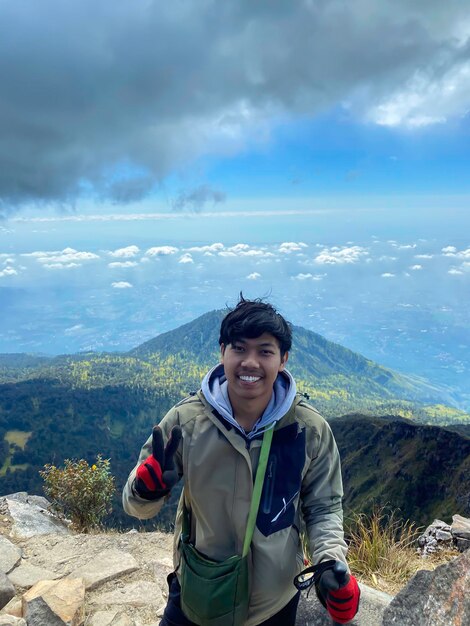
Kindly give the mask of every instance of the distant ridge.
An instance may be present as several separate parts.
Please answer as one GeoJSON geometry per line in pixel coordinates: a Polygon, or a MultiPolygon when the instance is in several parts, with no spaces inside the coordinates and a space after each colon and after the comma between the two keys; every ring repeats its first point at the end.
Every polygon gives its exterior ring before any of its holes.
{"type": "MultiPolygon", "coordinates": [[[[346,386],[351,385],[355,390],[359,381],[367,385],[367,394],[381,396],[385,399],[396,398],[428,403],[452,401],[445,389],[437,387],[417,378],[400,374],[378,364],[349,349],[337,344],[310,330],[293,325],[293,347],[289,358],[288,369],[301,380],[331,382],[332,377],[339,377],[346,386]]],[[[136,347],[126,354],[143,359],[165,359],[172,357],[181,361],[188,360],[208,368],[215,364],[219,357],[218,342],[220,323],[227,310],[213,310],[171,331],[166,332],[136,347]]]]}

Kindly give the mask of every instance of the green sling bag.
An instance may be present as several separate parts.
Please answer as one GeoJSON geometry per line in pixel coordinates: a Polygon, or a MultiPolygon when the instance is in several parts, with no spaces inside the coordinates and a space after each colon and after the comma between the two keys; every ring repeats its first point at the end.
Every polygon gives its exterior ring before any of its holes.
{"type": "Polygon", "coordinates": [[[199,626],[243,626],[247,618],[250,596],[250,581],[248,563],[248,554],[255,526],[274,427],[264,432],[244,542],[242,556],[234,555],[223,561],[219,562],[206,558],[189,542],[190,528],[190,516],[183,499],[183,521],[181,541],[181,557],[180,571],[181,593],[181,606],[184,614],[193,622],[199,626]]]}

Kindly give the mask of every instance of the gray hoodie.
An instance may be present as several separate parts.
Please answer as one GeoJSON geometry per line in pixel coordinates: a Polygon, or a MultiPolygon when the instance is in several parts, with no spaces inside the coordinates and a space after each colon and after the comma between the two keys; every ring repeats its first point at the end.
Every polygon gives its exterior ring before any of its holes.
{"type": "Polygon", "coordinates": [[[233,416],[233,412],[228,393],[228,383],[224,373],[223,364],[218,364],[207,373],[202,382],[202,391],[208,403],[213,407],[231,424],[249,439],[259,436],[271,425],[281,419],[287,412],[293,403],[296,393],[296,384],[291,374],[285,369],[279,373],[273,387],[273,392],[267,407],[250,432],[246,433],[233,416]]]}

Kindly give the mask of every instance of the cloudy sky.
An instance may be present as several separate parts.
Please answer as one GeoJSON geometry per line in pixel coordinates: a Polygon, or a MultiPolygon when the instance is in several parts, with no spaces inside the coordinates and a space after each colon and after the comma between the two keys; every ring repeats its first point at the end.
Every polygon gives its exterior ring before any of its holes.
{"type": "Polygon", "coordinates": [[[3,0],[0,5],[0,303],[2,310],[0,350],[58,352],[90,349],[127,349],[206,310],[232,303],[241,287],[251,296],[270,294],[291,319],[387,364],[428,375],[468,373],[468,301],[470,281],[470,20],[467,3],[456,0],[357,0],[159,1],[153,0],[3,0]]]}

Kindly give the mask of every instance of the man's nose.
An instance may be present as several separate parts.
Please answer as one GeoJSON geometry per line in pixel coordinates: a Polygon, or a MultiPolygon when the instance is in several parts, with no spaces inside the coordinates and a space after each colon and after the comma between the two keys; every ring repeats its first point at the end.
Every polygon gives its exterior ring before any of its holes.
{"type": "Polygon", "coordinates": [[[258,361],[257,354],[254,352],[246,352],[242,361],[242,366],[249,368],[250,367],[257,368],[258,366],[258,361]]]}

